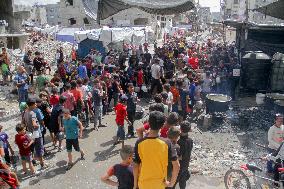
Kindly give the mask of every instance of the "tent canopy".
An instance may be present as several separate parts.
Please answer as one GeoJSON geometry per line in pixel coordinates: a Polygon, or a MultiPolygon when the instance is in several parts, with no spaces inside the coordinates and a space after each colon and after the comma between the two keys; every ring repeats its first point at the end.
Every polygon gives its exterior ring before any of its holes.
{"type": "MultiPolygon", "coordinates": [[[[169,0],[118,0],[99,0],[98,6],[97,21],[103,20],[123,10],[131,8],[138,8],[142,10],[151,14],[168,15],[176,14],[188,11],[194,8],[194,4],[192,0],[179,0],[177,1],[169,0]]],[[[83,0],[84,4],[85,5],[89,5],[89,7],[95,7],[91,5],[95,3],[95,0],[83,0]]]]}
{"type": "Polygon", "coordinates": [[[255,9],[255,10],[264,14],[267,15],[277,18],[282,19],[284,20],[284,0],[279,0],[277,1],[272,3],[265,6],[261,7],[257,9],[255,9]]]}
{"type": "Polygon", "coordinates": [[[80,31],[80,28],[62,28],[56,35],[56,40],[64,42],[69,42],[73,44],[76,43],[75,39],[74,35],[75,37],[75,32],[80,31]]]}

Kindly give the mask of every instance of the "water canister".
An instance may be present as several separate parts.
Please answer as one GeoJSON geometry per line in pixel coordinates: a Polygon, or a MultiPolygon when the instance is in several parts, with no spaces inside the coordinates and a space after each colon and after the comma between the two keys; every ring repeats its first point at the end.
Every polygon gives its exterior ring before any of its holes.
{"type": "Polygon", "coordinates": [[[261,93],[257,93],[256,96],[256,104],[260,105],[264,104],[264,100],[266,95],[261,93]]]}
{"type": "Polygon", "coordinates": [[[244,57],[243,55],[242,62],[241,73],[242,73],[241,77],[242,85],[245,89],[258,91],[261,90],[266,91],[269,85],[269,78],[272,65],[271,60],[271,58],[266,54],[260,51],[250,51],[252,52],[248,52],[244,57]]]}
{"type": "Polygon", "coordinates": [[[276,53],[273,57],[272,61],[273,65],[272,66],[271,77],[270,82],[271,80],[271,90],[274,92],[284,92],[284,54],[280,53],[276,53]]]}

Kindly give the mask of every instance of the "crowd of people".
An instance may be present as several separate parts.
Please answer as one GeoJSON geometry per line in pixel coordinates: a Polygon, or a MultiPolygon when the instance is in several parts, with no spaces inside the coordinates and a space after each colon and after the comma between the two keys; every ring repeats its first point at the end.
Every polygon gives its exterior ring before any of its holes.
{"type": "MultiPolygon", "coordinates": [[[[45,61],[43,52],[27,50],[22,63],[17,66],[17,72],[10,80],[17,87],[19,105],[23,120],[16,127],[15,141],[18,146],[23,168],[23,174],[28,174],[26,163],[28,163],[31,174],[37,174],[34,165],[39,162],[42,170],[49,166],[44,160],[44,156],[49,153],[45,148],[45,136],[48,130],[54,146],[58,151],[62,151],[62,141],[66,138],[66,147],[68,154],[68,164],[66,168],[68,170],[73,167],[72,148],[80,153],[83,161],[85,153],[80,147],[78,138],[82,137],[83,130],[93,125],[91,129],[98,130],[102,124],[102,117],[113,111],[116,115],[117,133],[113,145],[122,144],[121,153],[122,162],[111,167],[101,179],[107,184],[126,189],[134,188],[147,189],[174,188],[178,183],[181,189],[186,188],[186,182],[190,176],[188,169],[193,142],[189,135],[192,126],[186,119],[188,115],[193,113],[196,103],[212,92],[226,94],[235,97],[239,77],[233,74],[233,69],[238,69],[239,65],[234,45],[214,44],[210,39],[206,42],[200,43],[189,41],[184,38],[170,37],[160,46],[156,44],[152,54],[148,43],[146,43],[136,48],[125,43],[121,52],[111,49],[105,54],[93,48],[86,57],[78,57],[75,47],[69,54],[64,54],[62,46],[56,51],[54,63],[45,61]],[[142,125],[134,129],[134,123],[136,118],[137,105],[140,100],[153,103],[149,109],[149,115],[142,125]],[[127,137],[139,137],[134,147],[123,144],[127,137]],[[118,182],[111,180],[112,175],[118,177],[118,182]],[[127,124],[127,134],[125,128],[127,124]]],[[[14,165],[14,160],[9,157],[15,153],[8,142],[8,135],[1,131],[0,150],[2,166],[8,165],[7,170],[14,165]]],[[[10,62],[4,47],[0,56],[0,62],[4,83],[10,82],[6,76],[13,75],[10,71],[10,62]]],[[[11,172],[11,178],[16,188],[19,184],[16,175],[11,172]]]]}

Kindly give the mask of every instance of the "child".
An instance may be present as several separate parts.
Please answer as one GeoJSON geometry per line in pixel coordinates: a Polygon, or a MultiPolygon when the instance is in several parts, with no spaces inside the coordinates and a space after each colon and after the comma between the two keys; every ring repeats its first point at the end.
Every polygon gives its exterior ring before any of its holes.
{"type": "Polygon", "coordinates": [[[2,131],[3,127],[4,126],[0,125],[0,141],[4,142],[3,143],[3,146],[5,155],[4,158],[7,165],[10,165],[11,163],[11,161],[9,151],[10,149],[11,154],[14,155],[14,152],[8,140],[9,137],[8,136],[5,132],[2,131]]]}
{"type": "Polygon", "coordinates": [[[25,174],[27,173],[27,169],[26,164],[28,161],[30,171],[34,174],[36,173],[35,170],[35,169],[32,163],[32,155],[30,147],[33,142],[34,141],[30,139],[26,133],[25,128],[25,126],[21,124],[19,124],[16,126],[16,130],[18,134],[15,135],[15,142],[18,146],[20,155],[21,157],[23,169],[23,174],[25,174]]]}
{"type": "Polygon", "coordinates": [[[161,127],[160,133],[160,137],[167,138],[168,134],[167,136],[168,131],[171,127],[176,126],[178,124],[179,118],[178,114],[174,112],[170,113],[166,120],[166,122],[162,128],[161,127]]]}
{"type": "Polygon", "coordinates": [[[175,186],[178,182],[179,184],[180,189],[185,189],[186,187],[186,181],[190,178],[190,174],[188,169],[189,167],[189,163],[191,158],[191,154],[193,147],[193,141],[190,137],[189,139],[188,133],[191,132],[191,124],[187,121],[183,121],[180,125],[181,133],[180,138],[177,142],[180,148],[179,157],[180,169],[177,180],[175,186]]]}
{"type": "Polygon", "coordinates": [[[49,101],[51,106],[53,107],[58,104],[59,104],[59,97],[57,88],[52,88],[51,93],[51,95],[49,101]]]}
{"type": "Polygon", "coordinates": [[[166,117],[169,115],[169,111],[167,103],[168,95],[168,93],[166,92],[162,92],[161,95],[162,99],[162,103],[164,106],[164,110],[165,108],[164,113],[166,117]]]}
{"type": "Polygon", "coordinates": [[[165,92],[167,92],[168,96],[166,103],[167,102],[169,112],[173,111],[172,110],[173,100],[173,95],[171,91],[170,90],[170,85],[169,84],[165,84],[164,87],[165,92]]]}
{"type": "MultiPolygon", "coordinates": [[[[180,148],[178,144],[177,143],[178,140],[180,136],[180,130],[176,127],[171,127],[168,131],[168,138],[171,142],[173,147],[177,152],[178,157],[180,153],[180,148]]],[[[168,164],[168,178],[169,180],[172,176],[172,165],[170,161],[168,164]]]]}
{"type": "Polygon", "coordinates": [[[63,126],[60,130],[65,131],[66,137],[66,147],[68,154],[68,164],[66,170],[67,170],[71,169],[73,165],[72,150],[72,145],[74,149],[74,150],[81,153],[81,160],[84,160],[85,153],[84,152],[80,147],[78,138],[82,138],[83,127],[81,122],[79,121],[77,117],[73,116],[72,117],[69,109],[63,109],[63,122],[62,120],[63,126]]]}
{"type": "Polygon", "coordinates": [[[109,185],[118,187],[120,189],[133,189],[133,181],[134,183],[133,175],[133,171],[131,165],[131,164],[133,160],[133,149],[130,145],[126,145],[121,149],[120,154],[122,161],[120,164],[117,164],[110,168],[109,169],[106,174],[102,177],[101,178],[102,182],[103,182],[109,185]],[[117,182],[110,179],[111,176],[114,176],[112,175],[116,176],[118,181],[117,182]]]}
{"type": "Polygon", "coordinates": [[[179,92],[176,86],[176,82],[172,80],[170,82],[170,91],[173,95],[173,100],[172,111],[174,112],[178,112],[178,104],[180,96],[179,92]]]}
{"type": "Polygon", "coordinates": [[[124,145],[125,135],[124,120],[125,120],[130,124],[131,124],[128,119],[127,117],[127,113],[126,108],[127,110],[126,104],[128,97],[124,95],[122,95],[120,99],[120,102],[116,105],[114,109],[115,111],[116,117],[116,121],[118,128],[116,138],[114,142],[114,146],[115,145],[119,143],[118,140],[120,139],[122,142],[122,148],[124,145]]]}

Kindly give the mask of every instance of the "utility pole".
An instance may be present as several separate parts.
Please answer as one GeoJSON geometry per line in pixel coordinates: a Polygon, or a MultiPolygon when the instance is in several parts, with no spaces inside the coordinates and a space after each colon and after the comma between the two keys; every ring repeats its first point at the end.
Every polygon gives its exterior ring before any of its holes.
{"type": "Polygon", "coordinates": [[[245,0],[246,6],[245,14],[246,18],[245,20],[247,24],[249,20],[249,0],[245,0]]]}

